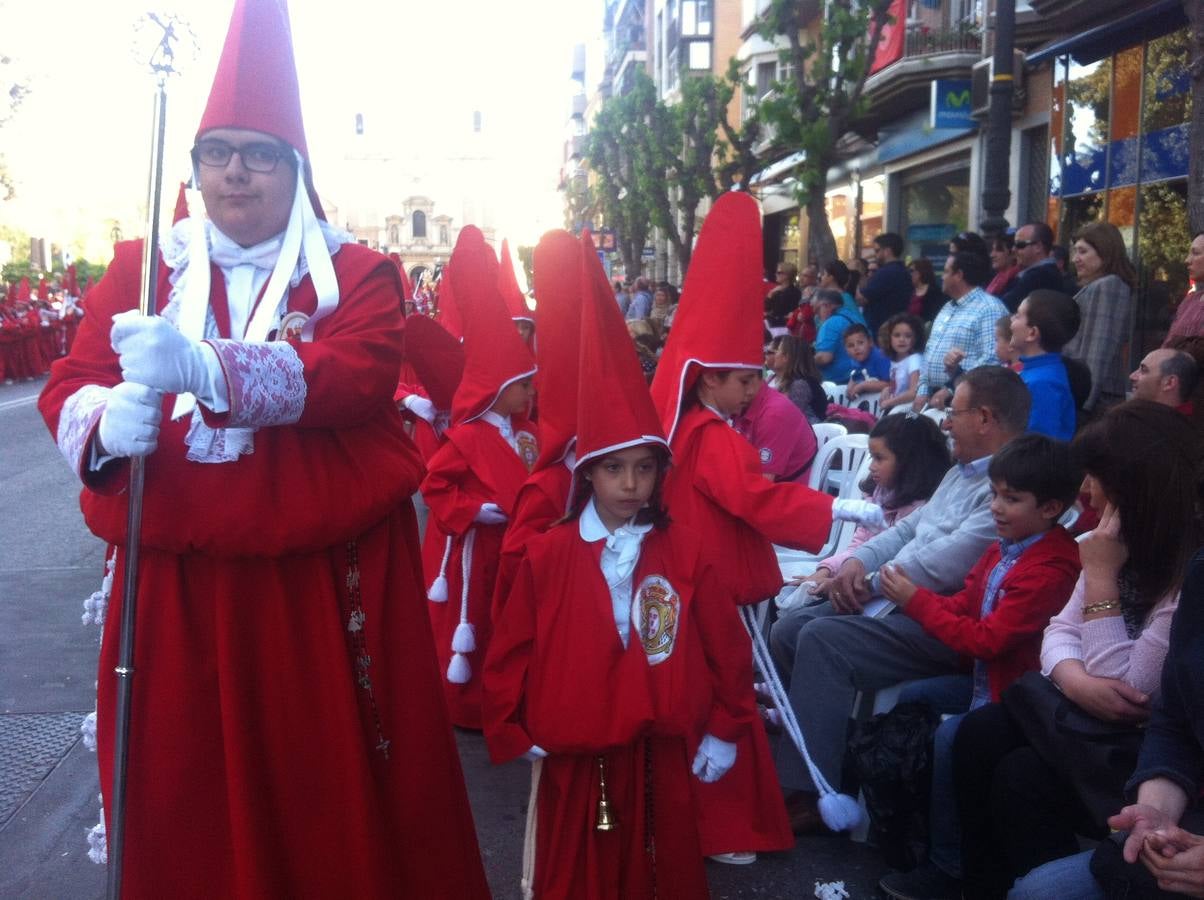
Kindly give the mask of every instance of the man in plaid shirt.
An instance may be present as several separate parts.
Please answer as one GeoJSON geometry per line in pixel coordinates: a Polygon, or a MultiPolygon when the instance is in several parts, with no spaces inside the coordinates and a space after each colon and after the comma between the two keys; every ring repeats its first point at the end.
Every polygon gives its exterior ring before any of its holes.
{"type": "Polygon", "coordinates": [[[995,353],[995,324],[1000,317],[1008,315],[1006,308],[1000,300],[983,289],[991,274],[989,259],[978,254],[964,251],[949,255],[944,268],[943,289],[950,299],[935,317],[925,352],[914,407],[918,411],[928,405],[943,409],[952,391],[944,390],[956,376],[979,366],[1001,364],[995,353]]]}

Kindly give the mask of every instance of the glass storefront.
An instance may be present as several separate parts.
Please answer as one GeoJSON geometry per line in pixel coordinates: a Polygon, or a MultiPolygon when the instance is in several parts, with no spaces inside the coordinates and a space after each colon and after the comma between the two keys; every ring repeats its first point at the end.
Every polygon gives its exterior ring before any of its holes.
{"type": "Polygon", "coordinates": [[[1050,126],[1050,193],[1048,220],[1060,243],[1069,246],[1077,229],[1087,222],[1103,220],[1114,224],[1123,235],[1140,273],[1134,338],[1130,355],[1135,359],[1160,343],[1178,302],[1188,287],[1184,259],[1190,239],[1186,208],[1190,112],[1189,33],[1185,28],[1092,62],[1080,62],[1070,55],[1053,61],[1053,97],[1050,126]]]}
{"type": "Polygon", "coordinates": [[[951,238],[968,227],[970,199],[970,156],[968,151],[933,164],[928,164],[903,173],[900,185],[900,232],[905,242],[905,256],[912,258],[923,256],[931,259],[938,271],[943,267],[951,238]]]}

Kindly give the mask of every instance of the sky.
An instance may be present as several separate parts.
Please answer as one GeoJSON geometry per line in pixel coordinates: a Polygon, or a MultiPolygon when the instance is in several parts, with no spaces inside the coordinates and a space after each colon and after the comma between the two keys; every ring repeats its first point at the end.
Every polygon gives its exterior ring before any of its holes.
{"type": "MultiPolygon", "coordinates": [[[[570,77],[573,44],[586,43],[592,69],[598,62],[603,0],[337,0],[291,0],[290,12],[308,142],[319,195],[340,207],[367,206],[389,211],[422,184],[438,203],[438,187],[457,181],[458,159],[483,153],[496,157],[498,176],[477,187],[500,235],[509,235],[513,243],[533,243],[544,230],[563,225],[562,205],[556,187],[574,85],[570,77]],[[482,114],[483,133],[472,134],[473,111],[482,114]],[[355,135],[355,114],[363,115],[364,135],[355,135]],[[364,163],[365,159],[390,161],[388,167],[364,163]]],[[[108,236],[115,219],[128,237],[143,231],[154,80],[135,56],[137,22],[149,9],[187,21],[199,50],[169,82],[164,202],[169,211],[178,181],[189,175],[188,154],[221,50],[233,0],[168,0],[153,6],[145,0],[0,0],[0,54],[13,60],[5,69],[26,81],[30,92],[11,120],[0,127],[0,145],[18,196],[0,207],[0,221],[100,261],[109,254],[108,236]]]]}

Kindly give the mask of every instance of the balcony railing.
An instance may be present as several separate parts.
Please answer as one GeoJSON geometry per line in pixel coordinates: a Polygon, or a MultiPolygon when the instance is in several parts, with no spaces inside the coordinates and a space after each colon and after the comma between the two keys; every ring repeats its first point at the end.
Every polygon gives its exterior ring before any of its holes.
{"type": "Polygon", "coordinates": [[[967,52],[982,53],[982,34],[974,24],[968,23],[958,25],[936,26],[920,23],[907,24],[904,46],[904,57],[908,58],[953,52],[967,52]]]}

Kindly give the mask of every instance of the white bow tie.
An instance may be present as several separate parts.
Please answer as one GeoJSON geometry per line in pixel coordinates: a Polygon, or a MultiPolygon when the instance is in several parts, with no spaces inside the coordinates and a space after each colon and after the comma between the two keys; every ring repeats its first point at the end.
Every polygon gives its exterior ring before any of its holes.
{"type": "Polygon", "coordinates": [[[215,236],[210,248],[210,259],[225,270],[247,265],[251,265],[264,270],[271,271],[275,265],[283,242],[283,237],[273,238],[250,247],[242,247],[232,241],[224,240],[215,236]]]}
{"type": "Polygon", "coordinates": [[[625,525],[620,527],[606,537],[606,547],[619,555],[615,563],[616,573],[621,581],[626,580],[631,574],[638,559],[642,541],[650,529],[651,525],[641,526],[625,525]]]}

